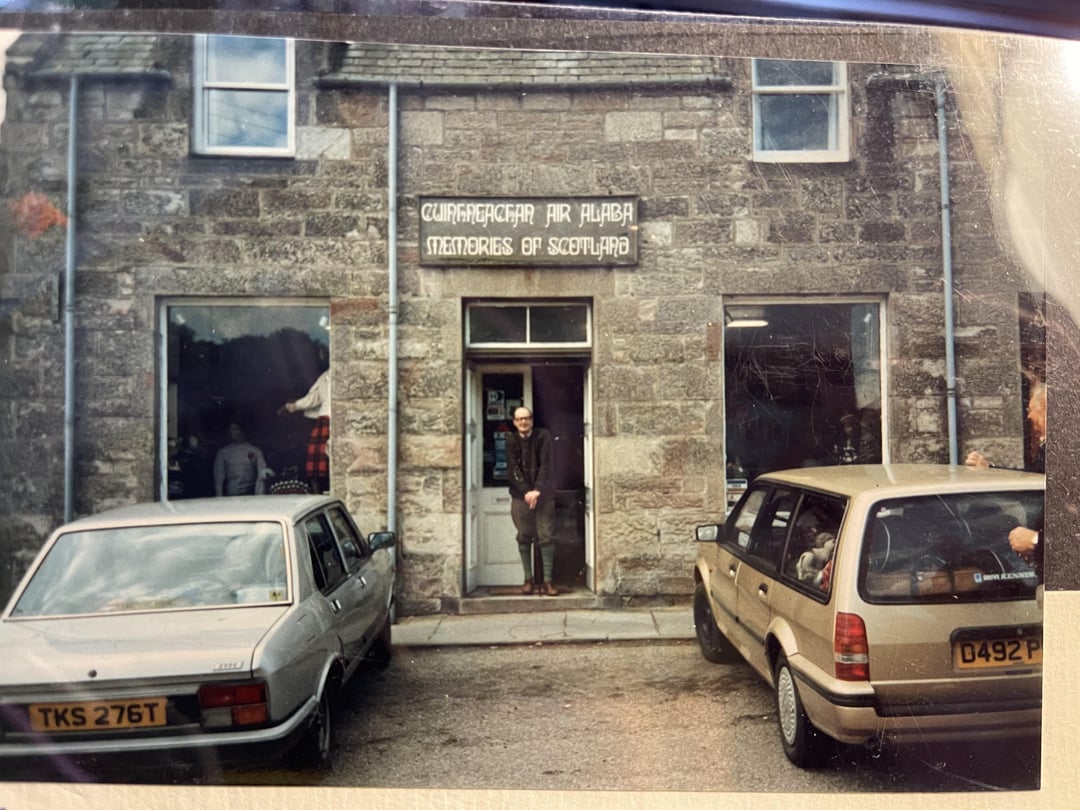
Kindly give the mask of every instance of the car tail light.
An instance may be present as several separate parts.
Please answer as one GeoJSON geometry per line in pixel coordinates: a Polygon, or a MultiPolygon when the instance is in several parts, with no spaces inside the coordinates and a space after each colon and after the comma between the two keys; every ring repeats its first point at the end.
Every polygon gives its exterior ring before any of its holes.
{"type": "Polygon", "coordinates": [[[835,678],[848,681],[869,681],[869,650],[865,624],[858,615],[839,612],[836,616],[834,638],[835,678]]]}
{"type": "Polygon", "coordinates": [[[220,727],[262,724],[269,720],[269,715],[265,683],[248,683],[229,685],[205,685],[199,688],[198,697],[203,716],[203,724],[208,727],[220,727]]]}

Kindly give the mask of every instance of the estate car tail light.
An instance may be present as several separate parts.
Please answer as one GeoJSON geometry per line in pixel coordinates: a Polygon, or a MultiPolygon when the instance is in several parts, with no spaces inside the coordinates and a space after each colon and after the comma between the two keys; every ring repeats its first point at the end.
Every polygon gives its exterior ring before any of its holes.
{"type": "Polygon", "coordinates": [[[258,683],[223,685],[203,685],[198,692],[198,698],[202,712],[204,725],[208,727],[222,727],[252,725],[264,723],[269,720],[269,714],[265,683],[258,683]]]}
{"type": "Polygon", "coordinates": [[[837,613],[835,623],[834,648],[835,675],[837,679],[849,681],[869,681],[869,649],[865,625],[863,621],[858,615],[846,613],[837,613]]]}

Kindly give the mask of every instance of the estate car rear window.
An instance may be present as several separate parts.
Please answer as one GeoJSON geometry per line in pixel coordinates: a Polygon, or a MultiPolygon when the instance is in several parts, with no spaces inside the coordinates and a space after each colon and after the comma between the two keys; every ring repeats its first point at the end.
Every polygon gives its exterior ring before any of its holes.
{"type": "Polygon", "coordinates": [[[273,522],[229,522],[116,528],[71,532],[60,536],[44,558],[11,612],[12,618],[222,606],[288,600],[284,541],[281,526],[273,522]]]}
{"type": "Polygon", "coordinates": [[[903,498],[881,501],[870,511],[863,546],[860,589],[865,599],[872,602],[987,601],[1032,598],[1036,590],[1037,574],[1031,564],[1010,549],[1008,533],[1018,526],[1032,526],[1043,511],[1043,491],[1029,491],[964,493],[903,498]]]}

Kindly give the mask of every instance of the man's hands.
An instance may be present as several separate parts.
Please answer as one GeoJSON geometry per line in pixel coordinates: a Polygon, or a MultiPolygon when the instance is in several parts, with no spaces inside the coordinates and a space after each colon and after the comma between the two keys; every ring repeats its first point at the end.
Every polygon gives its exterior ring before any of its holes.
{"type": "Polygon", "coordinates": [[[965,459],[964,465],[978,469],[986,469],[990,467],[988,460],[983,455],[977,451],[971,451],[965,459]]]}
{"type": "Polygon", "coordinates": [[[1010,531],[1009,536],[1010,545],[1013,551],[1024,557],[1030,557],[1034,552],[1039,536],[1038,532],[1026,527],[1020,526],[1010,531]]]}
{"type": "Polygon", "coordinates": [[[524,499],[530,509],[535,509],[539,500],[541,494],[539,490],[531,490],[525,494],[524,499]]]}

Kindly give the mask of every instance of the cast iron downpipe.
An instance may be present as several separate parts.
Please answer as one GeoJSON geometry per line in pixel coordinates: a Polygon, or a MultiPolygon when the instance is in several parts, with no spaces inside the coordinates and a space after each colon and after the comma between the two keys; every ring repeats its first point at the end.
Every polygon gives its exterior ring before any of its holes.
{"type": "Polygon", "coordinates": [[[946,398],[949,450],[949,464],[958,464],[957,392],[956,387],[955,334],[953,310],[953,270],[951,252],[951,218],[949,168],[946,110],[944,79],[940,73],[934,77],[934,86],[939,146],[939,169],[940,175],[943,281],[945,333],[946,385],[946,398]]]}
{"type": "Polygon", "coordinates": [[[397,234],[398,114],[398,89],[396,84],[390,84],[388,90],[388,225],[388,270],[389,274],[388,311],[389,322],[388,349],[388,416],[387,439],[387,530],[396,532],[396,495],[398,428],[398,326],[399,302],[397,254],[397,234]]]}
{"type": "Polygon", "coordinates": [[[67,220],[65,250],[64,304],[64,523],[70,522],[73,518],[74,469],[75,449],[74,442],[75,428],[75,373],[75,270],[76,184],[77,172],[76,159],[79,76],[73,74],[70,78],[69,125],[67,156],[67,220]]]}

